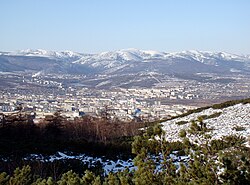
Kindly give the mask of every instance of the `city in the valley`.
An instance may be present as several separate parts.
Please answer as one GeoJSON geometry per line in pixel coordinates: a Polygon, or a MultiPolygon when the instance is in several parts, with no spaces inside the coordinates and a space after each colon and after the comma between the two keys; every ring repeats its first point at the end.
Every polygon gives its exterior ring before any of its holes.
{"type": "MultiPolygon", "coordinates": [[[[250,85],[247,76],[240,75],[236,76],[229,81],[223,82],[219,76],[213,77],[216,81],[201,82],[193,80],[187,80],[175,78],[170,78],[162,83],[159,83],[153,87],[138,86],[129,88],[116,86],[112,87],[108,86],[100,88],[87,86],[83,84],[86,77],[82,75],[71,75],[67,74],[63,75],[54,74],[44,75],[21,72],[17,73],[11,72],[3,72],[0,74],[2,83],[0,94],[0,110],[1,114],[15,114],[20,112],[30,114],[32,114],[34,123],[38,123],[48,115],[52,115],[58,112],[66,118],[71,120],[88,115],[95,117],[103,117],[104,115],[111,120],[132,121],[151,121],[173,117],[181,114],[191,109],[195,109],[199,106],[203,106],[224,101],[230,99],[243,98],[248,96],[250,91],[250,85]],[[5,82],[12,85],[4,86],[5,82]]],[[[227,78],[223,77],[223,81],[227,78]]],[[[201,74],[207,76],[208,74],[201,74]]]]}

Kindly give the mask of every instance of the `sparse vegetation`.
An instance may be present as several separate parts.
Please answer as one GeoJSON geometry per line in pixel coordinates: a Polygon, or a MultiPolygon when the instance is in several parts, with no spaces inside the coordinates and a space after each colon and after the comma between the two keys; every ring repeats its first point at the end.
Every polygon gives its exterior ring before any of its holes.
{"type": "Polygon", "coordinates": [[[239,126],[235,126],[233,129],[237,131],[245,131],[247,129],[245,127],[239,126]]]}
{"type": "MultiPolygon", "coordinates": [[[[210,106],[201,107],[196,109],[190,110],[189,110],[185,113],[180,115],[171,117],[171,118],[158,121],[154,122],[155,123],[160,123],[170,120],[178,118],[180,118],[190,115],[194,113],[198,113],[203,111],[204,110],[211,108],[216,109],[221,109],[236,105],[241,103],[244,104],[250,103],[250,98],[246,98],[248,99],[234,100],[232,100],[224,102],[219,104],[215,104],[210,106]]],[[[209,118],[212,118],[217,117],[220,115],[216,113],[214,114],[216,115],[212,115],[214,116],[209,118]]],[[[207,119],[209,119],[208,117],[207,119]]]]}
{"type": "Polygon", "coordinates": [[[178,125],[183,125],[188,123],[188,121],[180,121],[175,123],[178,125]]]}
{"type": "Polygon", "coordinates": [[[189,131],[189,133],[197,135],[198,134],[203,134],[211,129],[208,129],[205,122],[203,122],[203,118],[202,117],[198,117],[198,120],[197,121],[193,120],[192,119],[190,127],[188,131],[189,131]]]}
{"type": "Polygon", "coordinates": [[[162,136],[163,132],[158,125],[149,131],[140,136],[137,136],[134,141],[132,146],[133,152],[136,156],[134,162],[137,167],[136,171],[125,170],[122,172],[110,173],[106,176],[99,175],[87,170],[82,173],[76,173],[73,169],[63,173],[56,179],[51,176],[42,177],[34,173],[31,167],[26,165],[21,168],[17,168],[13,173],[0,172],[0,180],[1,184],[29,184],[51,184],[55,185],[68,184],[86,185],[84,184],[116,184],[120,185],[125,184],[155,184],[160,185],[167,184],[171,185],[198,184],[214,185],[215,184],[249,184],[250,180],[249,172],[250,174],[250,153],[249,148],[247,148],[242,145],[243,139],[236,136],[229,136],[224,138],[220,141],[212,141],[215,143],[220,143],[225,146],[214,147],[214,144],[194,145],[185,137],[181,146],[189,157],[188,161],[179,163],[179,167],[176,166],[173,160],[169,159],[169,155],[171,152],[171,145],[162,136]],[[237,148],[237,150],[232,150],[231,147],[237,148]],[[160,153],[163,154],[159,156],[155,155],[160,153]],[[212,146],[213,151],[210,150],[212,146]],[[155,139],[156,137],[161,139],[155,139]]]}
{"type": "Polygon", "coordinates": [[[200,116],[203,120],[210,119],[218,117],[222,114],[222,112],[218,112],[210,115],[202,115],[200,116]]]}
{"type": "Polygon", "coordinates": [[[181,129],[179,133],[179,136],[182,138],[186,137],[186,133],[187,134],[185,130],[183,129],[181,129]]]}
{"type": "MultiPolygon", "coordinates": [[[[196,184],[216,185],[225,184],[250,184],[250,149],[245,147],[246,139],[240,136],[230,135],[217,140],[210,140],[211,138],[208,134],[209,129],[204,121],[206,119],[219,116],[219,114],[203,115],[192,121],[189,130],[180,130],[179,135],[183,140],[171,143],[165,140],[164,133],[160,125],[148,126],[144,131],[138,131],[138,128],[145,127],[142,123],[128,123],[120,124],[116,122],[112,123],[104,119],[96,119],[87,117],[69,122],[63,121],[59,114],[49,119],[47,117],[43,124],[39,126],[29,123],[15,123],[8,125],[3,125],[0,129],[0,139],[1,154],[12,156],[11,160],[6,162],[0,161],[0,184],[50,184],[54,185],[69,184],[136,184],[169,184],[173,185],[196,184]],[[101,156],[103,151],[115,155],[120,152],[135,156],[134,163],[138,169],[134,171],[124,170],[123,172],[109,173],[106,177],[103,173],[101,167],[91,168],[82,164],[79,160],[63,161],[57,161],[54,163],[47,163],[39,161],[26,161],[22,160],[23,154],[32,151],[50,153],[59,149],[80,151],[83,150],[89,152],[94,151],[101,156]],[[206,141],[201,144],[197,144],[186,137],[187,133],[197,135],[202,135],[206,141]],[[174,160],[169,157],[174,152],[179,159],[184,156],[186,160],[174,160]],[[132,154],[130,152],[132,143],[132,154]],[[20,155],[20,159],[16,157],[20,155]]],[[[241,130],[246,129],[239,126],[235,126],[235,130],[241,130]]]]}
{"type": "Polygon", "coordinates": [[[243,145],[246,141],[247,140],[243,137],[232,135],[228,135],[230,136],[226,136],[221,139],[212,140],[210,143],[211,151],[217,151],[222,150],[233,147],[238,146],[243,146],[243,145]]]}

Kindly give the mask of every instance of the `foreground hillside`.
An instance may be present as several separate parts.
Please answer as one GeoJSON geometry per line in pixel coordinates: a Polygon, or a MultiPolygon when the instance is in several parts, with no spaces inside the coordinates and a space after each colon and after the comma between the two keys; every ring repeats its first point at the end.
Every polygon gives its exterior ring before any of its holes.
{"type": "MultiPolygon", "coordinates": [[[[204,143],[207,140],[201,135],[194,135],[188,132],[190,128],[196,121],[199,125],[201,121],[205,126],[206,124],[206,129],[205,133],[211,137],[210,140],[216,139],[220,139],[223,137],[230,135],[234,135],[241,136],[247,139],[250,137],[250,103],[245,104],[237,104],[226,108],[220,109],[209,108],[197,113],[195,113],[182,117],[167,121],[162,123],[163,129],[166,133],[166,139],[171,142],[172,141],[181,141],[180,133],[181,129],[187,131],[186,137],[192,141],[196,141],[204,143]]],[[[245,143],[249,146],[250,143],[245,143]]]]}
{"type": "MultiPolygon", "coordinates": [[[[70,162],[65,160],[66,155],[59,152],[60,156],[53,156],[53,158],[60,158],[63,160],[53,161],[44,159],[35,161],[28,163],[24,160],[18,161],[16,157],[11,157],[3,159],[0,171],[0,184],[32,184],[49,185],[80,184],[84,185],[91,184],[95,185],[108,184],[134,184],[139,185],[150,184],[163,185],[167,184],[172,185],[194,185],[203,184],[207,185],[224,184],[235,185],[240,184],[245,185],[250,183],[250,158],[249,135],[249,125],[250,99],[245,100],[233,101],[191,111],[174,119],[161,123],[161,125],[147,126],[147,129],[138,129],[145,131],[141,134],[138,133],[134,138],[131,149],[135,157],[130,165],[135,165],[126,169],[121,167],[118,171],[107,174],[100,169],[82,166],[78,159],[70,158],[70,162]],[[20,166],[16,170],[5,172],[14,166],[20,166]],[[59,170],[62,167],[67,167],[68,172],[59,170]],[[31,169],[28,164],[33,164],[31,169]],[[90,173],[90,169],[95,171],[90,173]],[[82,169],[88,169],[86,172],[82,169]],[[43,164],[46,163],[47,167],[43,164]]],[[[80,135],[78,135],[77,146],[80,148],[87,144],[81,142],[80,135]]],[[[32,132],[26,132],[24,126],[21,133],[25,133],[26,140],[32,132]]],[[[9,129],[5,126],[5,132],[10,131],[15,135],[17,130],[9,129]]],[[[57,134],[61,127],[57,127],[56,132],[50,132],[52,139],[53,133],[57,134]]],[[[52,124],[49,128],[54,130],[56,125],[52,124]]],[[[8,141],[1,138],[1,142],[8,142],[8,141]]],[[[115,126],[120,126],[118,124],[111,128],[115,131],[115,126]]],[[[59,119],[55,119],[58,125],[59,119]]],[[[45,147],[49,143],[43,143],[45,147]]],[[[17,137],[15,143],[19,141],[17,137]]],[[[18,146],[19,150],[23,148],[18,146]]]]}

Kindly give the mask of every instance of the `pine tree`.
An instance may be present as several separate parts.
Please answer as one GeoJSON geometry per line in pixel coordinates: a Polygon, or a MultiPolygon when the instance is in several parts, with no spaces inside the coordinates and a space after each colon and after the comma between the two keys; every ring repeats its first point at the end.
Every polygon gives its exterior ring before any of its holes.
{"type": "Polygon", "coordinates": [[[3,185],[7,185],[9,180],[9,177],[6,172],[2,172],[4,173],[0,173],[0,184],[3,185]]]}
{"type": "MultiPolygon", "coordinates": [[[[88,185],[93,183],[94,181],[95,183],[96,177],[93,173],[88,170],[87,171],[86,169],[85,174],[82,178],[83,185],[88,185]]],[[[96,183],[98,182],[97,180],[96,183]]]]}
{"type": "Polygon", "coordinates": [[[117,175],[110,172],[108,176],[108,177],[105,178],[104,185],[120,185],[121,184],[118,177],[117,176],[117,175]]]}
{"type": "Polygon", "coordinates": [[[133,178],[131,178],[133,174],[132,173],[131,171],[130,173],[128,169],[125,170],[121,172],[117,172],[119,173],[117,174],[120,181],[120,184],[123,185],[128,185],[133,184],[132,179],[133,178]]]}
{"type": "Polygon", "coordinates": [[[164,143],[164,139],[162,138],[163,132],[160,126],[156,125],[153,129],[148,129],[146,133],[142,136],[140,136],[136,137],[132,145],[132,152],[137,155],[134,160],[134,163],[136,167],[137,165],[137,170],[135,171],[134,176],[133,182],[137,185],[160,184],[160,180],[157,175],[155,159],[152,159],[152,155],[154,154],[158,155],[161,152],[166,153],[163,150],[164,143]],[[158,140],[156,138],[157,136],[158,140]]]}
{"type": "Polygon", "coordinates": [[[92,185],[102,185],[102,182],[100,176],[98,176],[93,180],[92,185]]]}
{"type": "Polygon", "coordinates": [[[56,184],[51,177],[49,177],[46,179],[39,178],[31,185],[56,185],[56,184]]]}
{"type": "Polygon", "coordinates": [[[75,173],[71,170],[69,171],[68,172],[63,174],[61,178],[57,183],[59,185],[79,185],[81,184],[81,180],[78,174],[75,173]]]}
{"type": "Polygon", "coordinates": [[[32,184],[32,177],[31,170],[30,166],[23,166],[23,168],[22,169],[18,168],[15,170],[13,176],[10,178],[9,183],[11,185],[28,185],[32,184]]]}

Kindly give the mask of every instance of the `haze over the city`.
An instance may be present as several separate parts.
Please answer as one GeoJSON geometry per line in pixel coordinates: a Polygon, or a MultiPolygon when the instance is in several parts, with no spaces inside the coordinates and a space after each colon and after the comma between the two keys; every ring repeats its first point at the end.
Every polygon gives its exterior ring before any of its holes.
{"type": "Polygon", "coordinates": [[[239,54],[249,54],[250,48],[250,18],[250,1],[246,0],[240,0],[236,1],[230,0],[214,0],[206,1],[192,0],[188,1],[180,0],[157,0],[153,1],[143,0],[134,0],[120,1],[110,0],[100,1],[96,0],[86,1],[77,0],[73,2],[64,0],[48,0],[38,1],[26,0],[20,1],[16,0],[0,1],[1,12],[0,51],[11,51],[27,49],[40,49],[60,51],[69,50],[85,53],[96,53],[106,51],[118,50],[125,48],[136,48],[146,50],[154,50],[170,52],[188,50],[215,51],[224,51],[239,54]]]}

